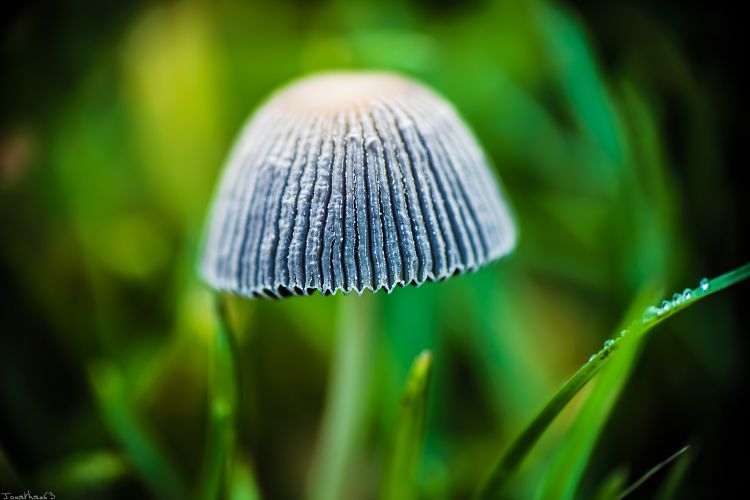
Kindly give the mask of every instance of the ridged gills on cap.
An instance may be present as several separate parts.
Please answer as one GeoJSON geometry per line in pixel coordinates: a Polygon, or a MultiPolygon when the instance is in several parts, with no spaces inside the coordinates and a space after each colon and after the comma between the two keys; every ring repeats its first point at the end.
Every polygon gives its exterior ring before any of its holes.
{"type": "Polygon", "coordinates": [[[396,286],[442,279],[474,269],[513,250],[516,237],[509,211],[479,145],[450,104],[426,88],[401,76],[383,73],[327,73],[300,80],[277,92],[258,110],[243,129],[226,166],[215,200],[206,237],[202,268],[204,279],[215,288],[244,295],[278,297],[319,291],[325,294],[385,288],[389,292],[396,286]]]}

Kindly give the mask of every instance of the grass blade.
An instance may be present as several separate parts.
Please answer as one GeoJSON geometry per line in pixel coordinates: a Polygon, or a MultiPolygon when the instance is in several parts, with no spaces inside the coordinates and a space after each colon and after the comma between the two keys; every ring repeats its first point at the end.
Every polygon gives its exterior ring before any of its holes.
{"type": "Polygon", "coordinates": [[[677,458],[677,461],[671,469],[668,476],[665,480],[654,498],[657,500],[672,500],[673,498],[677,498],[677,491],[693,459],[694,453],[692,448],[691,448],[677,458]]]}
{"type": "Polygon", "coordinates": [[[230,500],[260,500],[261,498],[251,464],[241,454],[236,456],[234,466],[234,470],[232,476],[230,500]]]}
{"type": "Polygon", "coordinates": [[[212,361],[210,369],[208,431],[204,461],[200,485],[198,490],[199,498],[207,500],[227,497],[228,492],[228,482],[230,478],[236,438],[235,424],[238,393],[237,384],[238,377],[234,355],[235,349],[226,314],[226,310],[220,296],[216,296],[217,315],[212,353],[212,361]]]}
{"type": "Polygon", "coordinates": [[[594,496],[593,495],[594,500],[616,500],[626,484],[628,474],[626,469],[622,467],[618,467],[605,477],[594,496]]]}
{"type": "Polygon", "coordinates": [[[610,341],[569,379],[562,386],[541,411],[513,441],[502,455],[478,493],[478,498],[485,499],[502,498],[505,487],[531,449],[558,414],[579,391],[590,380],[613,358],[612,354],[620,347],[644,334],[669,317],[710,295],[748,278],[750,274],[750,263],[711,280],[703,280],[695,290],[686,289],[682,294],[676,294],[672,301],[664,301],[660,307],[652,306],[647,309],[641,319],[634,322],[624,330],[620,336],[610,341]]]}
{"type": "Polygon", "coordinates": [[[625,498],[632,493],[654,475],[684,454],[689,450],[689,446],[685,446],[666,459],[655,466],[648,471],[642,476],[619,494],[618,500],[625,498]]]}
{"type": "MultiPolygon", "coordinates": [[[[640,337],[631,342],[620,346],[618,354],[609,365],[605,367],[595,382],[595,386],[580,409],[575,421],[557,448],[542,483],[540,498],[570,499],[574,497],[578,485],[600,433],[625,384],[628,379],[639,353],[640,337]]],[[[661,294],[651,285],[642,291],[632,305],[618,331],[640,317],[642,311],[661,294]]]]}
{"type": "Polygon", "coordinates": [[[610,159],[616,166],[622,163],[624,154],[620,128],[615,110],[597,66],[589,44],[582,29],[572,16],[562,9],[551,4],[541,4],[538,17],[545,47],[549,54],[569,107],[580,127],[610,159]]]}
{"type": "Polygon", "coordinates": [[[307,496],[312,500],[338,500],[342,498],[346,479],[349,475],[349,466],[356,454],[361,432],[367,394],[365,388],[368,384],[368,362],[371,352],[373,316],[372,305],[374,299],[371,293],[360,296],[343,297],[341,303],[342,310],[338,334],[338,339],[331,372],[328,398],[324,412],[320,437],[313,461],[313,467],[307,496]]]}
{"type": "Polygon", "coordinates": [[[140,423],[131,406],[124,375],[112,362],[101,361],[91,365],[89,372],[89,379],[102,415],[111,432],[124,448],[128,456],[141,476],[158,498],[169,499],[185,498],[185,488],[177,472],[156,443],[140,423]]]}
{"type": "Polygon", "coordinates": [[[384,477],[381,497],[385,500],[408,500],[414,498],[414,494],[423,444],[428,391],[432,360],[432,354],[428,351],[424,351],[414,360],[401,402],[401,407],[395,429],[394,438],[389,454],[386,459],[384,477]]]}
{"type": "Polygon", "coordinates": [[[124,478],[130,473],[131,466],[130,462],[124,454],[107,450],[99,450],[95,451],[78,452],[68,456],[50,466],[45,467],[38,476],[36,484],[53,487],[56,494],[69,498],[87,498],[103,494],[124,478]]]}

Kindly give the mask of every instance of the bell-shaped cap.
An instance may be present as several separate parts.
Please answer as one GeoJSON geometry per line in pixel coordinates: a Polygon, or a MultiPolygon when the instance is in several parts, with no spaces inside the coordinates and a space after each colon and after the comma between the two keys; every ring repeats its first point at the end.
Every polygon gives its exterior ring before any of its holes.
{"type": "Polygon", "coordinates": [[[449,103],[423,86],[401,76],[384,73],[325,73],[296,81],[274,94],[252,117],[242,131],[222,175],[206,232],[201,274],[214,288],[247,296],[282,296],[301,294],[375,290],[442,279],[471,270],[509,253],[515,245],[516,234],[509,210],[478,143],[449,103]]]}

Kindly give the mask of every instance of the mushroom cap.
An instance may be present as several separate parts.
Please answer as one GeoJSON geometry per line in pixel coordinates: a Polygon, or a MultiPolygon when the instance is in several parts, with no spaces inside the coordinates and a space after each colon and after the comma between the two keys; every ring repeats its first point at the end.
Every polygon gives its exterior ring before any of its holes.
{"type": "Polygon", "coordinates": [[[291,295],[377,290],[436,280],[471,271],[512,251],[517,237],[510,212],[480,146],[449,103],[420,84],[396,74],[365,72],[322,73],[296,81],[271,96],[251,117],[240,134],[224,170],[209,219],[201,270],[204,279],[214,288],[247,296],[281,297],[291,295]]]}

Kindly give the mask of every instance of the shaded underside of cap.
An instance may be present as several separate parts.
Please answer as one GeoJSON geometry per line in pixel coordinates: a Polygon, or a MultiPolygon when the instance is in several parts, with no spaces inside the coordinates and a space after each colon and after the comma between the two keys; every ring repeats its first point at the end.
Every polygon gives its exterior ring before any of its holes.
{"type": "Polygon", "coordinates": [[[440,279],[472,270],[511,251],[517,235],[499,187],[478,144],[450,105],[427,89],[407,79],[387,74],[327,74],[300,81],[274,95],[250,120],[241,133],[223,173],[210,217],[201,269],[204,279],[214,288],[247,296],[281,296],[386,289],[440,279]]]}

